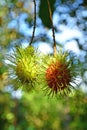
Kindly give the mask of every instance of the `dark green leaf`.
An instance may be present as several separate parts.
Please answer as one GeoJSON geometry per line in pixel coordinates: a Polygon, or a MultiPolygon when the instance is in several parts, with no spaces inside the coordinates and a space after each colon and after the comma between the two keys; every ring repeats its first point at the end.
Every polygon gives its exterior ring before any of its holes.
{"type": "MultiPolygon", "coordinates": [[[[51,23],[49,13],[48,5],[47,0],[42,0],[40,1],[39,14],[40,19],[41,17],[42,22],[44,25],[45,26],[49,28],[51,28],[51,23]]],[[[49,0],[51,8],[52,14],[53,14],[55,7],[54,9],[55,0],[49,0]]]]}

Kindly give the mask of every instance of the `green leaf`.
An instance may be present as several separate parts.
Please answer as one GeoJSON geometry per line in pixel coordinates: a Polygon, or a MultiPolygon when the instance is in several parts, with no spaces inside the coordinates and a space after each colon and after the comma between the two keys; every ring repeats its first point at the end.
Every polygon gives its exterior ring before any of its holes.
{"type": "MultiPolygon", "coordinates": [[[[42,22],[44,25],[45,26],[49,28],[51,28],[51,23],[49,13],[48,5],[47,0],[42,0],[40,1],[39,14],[40,19],[41,17],[42,22]]],[[[51,8],[52,13],[52,15],[55,9],[54,6],[56,0],[49,0],[51,8]]]]}

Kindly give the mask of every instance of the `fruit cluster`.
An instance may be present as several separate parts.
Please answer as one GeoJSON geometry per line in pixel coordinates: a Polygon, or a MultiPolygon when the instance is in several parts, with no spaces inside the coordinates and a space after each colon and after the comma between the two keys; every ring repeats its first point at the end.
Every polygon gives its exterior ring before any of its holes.
{"type": "Polygon", "coordinates": [[[72,84],[73,83],[75,83],[75,78],[77,77],[77,73],[76,69],[77,67],[77,63],[74,63],[74,56],[70,56],[70,53],[68,52],[63,52],[61,51],[57,52],[55,56],[51,55],[49,55],[45,56],[41,59],[37,52],[32,45],[27,47],[28,48],[16,47],[16,51],[15,49],[13,56],[10,57],[14,58],[11,60],[14,61],[12,67],[14,77],[15,75],[15,80],[20,83],[22,84],[20,85],[26,86],[30,89],[31,89],[33,85],[33,89],[34,88],[37,82],[38,87],[41,86],[42,86],[46,93],[49,95],[56,95],[60,93],[66,94],[70,92],[71,92],[72,84]]]}

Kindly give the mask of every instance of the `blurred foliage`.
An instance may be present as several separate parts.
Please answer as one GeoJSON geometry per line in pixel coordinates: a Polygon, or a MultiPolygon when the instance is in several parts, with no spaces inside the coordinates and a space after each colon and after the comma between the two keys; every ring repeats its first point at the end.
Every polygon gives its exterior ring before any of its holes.
{"type": "MultiPolygon", "coordinates": [[[[61,1],[55,0],[49,0],[51,5],[52,13],[53,17],[55,14],[59,16],[59,21],[56,21],[55,28],[55,33],[61,33],[60,27],[58,26],[63,25],[63,27],[68,27],[72,28],[74,27],[79,28],[83,36],[84,37],[80,39],[78,38],[69,39],[69,41],[75,40],[80,51],[79,57],[80,63],[79,65],[81,69],[81,82],[79,85],[79,91],[75,91],[71,96],[57,99],[49,99],[36,90],[37,91],[28,92],[22,91],[21,94],[21,98],[19,94],[16,96],[18,89],[16,92],[14,89],[14,84],[13,84],[8,76],[8,70],[6,61],[7,53],[10,53],[11,49],[16,45],[24,44],[25,43],[29,42],[31,37],[32,31],[31,31],[33,23],[33,4],[32,0],[2,0],[4,1],[0,1],[0,129],[3,130],[86,130],[87,128],[87,115],[86,117],[87,111],[87,91],[83,92],[84,91],[80,90],[80,85],[82,88],[87,85],[87,15],[84,14],[85,11],[87,11],[87,1],[85,0],[80,1],[76,0],[59,0],[61,1]],[[21,28],[24,24],[25,23],[27,27],[30,34],[25,34],[21,28]],[[24,20],[21,16],[25,16],[24,20]],[[72,21],[74,18],[74,26],[72,21]]],[[[38,3],[37,10],[37,31],[36,35],[34,39],[34,43],[42,41],[49,43],[51,47],[53,42],[51,38],[49,38],[48,33],[51,27],[48,10],[47,4],[46,0],[40,0],[40,2],[36,1],[38,3]],[[42,23],[38,23],[41,19],[42,23]],[[42,28],[43,26],[44,24],[44,29],[42,28]]],[[[57,42],[57,44],[63,47],[68,41],[65,41],[65,42],[62,46],[61,42],[57,42]]]]}
{"type": "Polygon", "coordinates": [[[29,93],[23,93],[23,94],[22,98],[18,99],[16,98],[12,98],[11,93],[7,93],[0,92],[0,128],[3,128],[0,130],[6,130],[4,129],[11,130],[17,129],[15,130],[25,130],[23,129],[30,130],[59,130],[57,129],[62,130],[86,130],[87,128],[86,122],[87,120],[86,113],[87,115],[87,96],[86,94],[81,92],[82,91],[78,91],[71,97],[67,98],[67,97],[59,99],[47,99],[45,96],[44,99],[41,93],[37,94],[33,92],[29,93]],[[79,103],[78,101],[79,99],[79,103]]]}

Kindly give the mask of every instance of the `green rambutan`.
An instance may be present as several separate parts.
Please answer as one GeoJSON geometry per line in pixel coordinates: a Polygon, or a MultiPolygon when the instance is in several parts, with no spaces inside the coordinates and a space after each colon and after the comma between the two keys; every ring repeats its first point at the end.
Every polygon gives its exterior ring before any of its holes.
{"type": "Polygon", "coordinates": [[[75,80],[77,76],[77,63],[75,58],[74,55],[70,55],[72,54],[68,52],[64,52],[60,51],[54,56],[48,56],[48,59],[46,56],[45,58],[41,72],[41,77],[40,81],[43,81],[42,86],[43,86],[43,90],[45,91],[47,95],[53,95],[51,96],[55,95],[60,94],[65,94],[65,95],[71,92],[71,88],[74,88],[75,80]]]}
{"type": "Polygon", "coordinates": [[[38,73],[37,75],[38,67],[38,57],[37,53],[34,49],[33,46],[29,46],[25,48],[20,47],[16,47],[16,50],[14,52],[10,57],[11,64],[10,65],[10,72],[11,78],[15,80],[18,85],[20,84],[20,86],[27,86],[27,89],[30,90],[32,85],[33,86],[34,86],[37,79],[38,73]]]}

